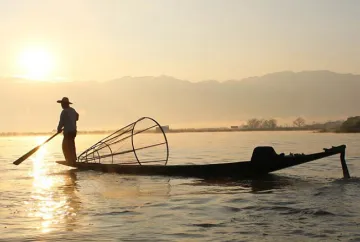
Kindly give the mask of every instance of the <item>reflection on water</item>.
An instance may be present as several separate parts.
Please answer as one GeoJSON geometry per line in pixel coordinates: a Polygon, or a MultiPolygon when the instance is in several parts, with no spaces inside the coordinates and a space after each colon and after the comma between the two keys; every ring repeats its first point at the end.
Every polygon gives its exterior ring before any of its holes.
{"type": "Polygon", "coordinates": [[[306,182],[298,178],[296,178],[285,176],[272,174],[268,174],[257,178],[251,179],[239,179],[229,178],[209,179],[199,180],[195,182],[190,184],[194,186],[216,186],[232,188],[230,187],[236,187],[240,190],[242,190],[245,192],[264,192],[279,189],[283,189],[287,187],[291,186],[296,183],[297,184],[306,182]]]}
{"type": "MultiPolygon", "coordinates": [[[[164,177],[129,176],[124,176],[116,174],[104,174],[93,172],[95,173],[89,174],[89,180],[86,185],[83,189],[92,192],[96,191],[97,195],[101,196],[103,198],[115,200],[120,201],[125,203],[129,202],[133,204],[140,204],[144,201],[148,202],[151,200],[155,200],[159,198],[166,198],[170,196],[171,190],[170,178],[164,177]]],[[[93,199],[97,199],[94,196],[93,199]]]]}
{"type": "Polygon", "coordinates": [[[65,223],[67,230],[72,230],[76,224],[77,211],[79,210],[79,200],[76,194],[76,174],[71,171],[67,171],[55,174],[51,173],[50,166],[46,165],[44,158],[47,153],[46,147],[41,147],[32,160],[32,170],[30,176],[33,177],[31,198],[27,203],[29,207],[28,214],[29,217],[38,218],[42,220],[38,227],[43,233],[48,233],[65,223]]]}

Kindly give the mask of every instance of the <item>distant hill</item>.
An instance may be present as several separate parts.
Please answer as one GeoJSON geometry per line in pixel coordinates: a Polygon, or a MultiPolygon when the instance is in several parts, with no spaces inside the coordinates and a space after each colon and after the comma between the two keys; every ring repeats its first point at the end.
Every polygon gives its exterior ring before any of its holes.
{"type": "Polygon", "coordinates": [[[221,83],[213,80],[194,83],[167,76],[150,77],[123,77],[118,79],[102,82],[89,81],[81,82],[61,82],[57,83],[35,82],[17,79],[0,79],[0,87],[2,117],[0,124],[0,131],[48,131],[56,128],[61,107],[55,101],[66,95],[74,102],[74,106],[80,113],[79,125],[81,129],[113,129],[122,126],[143,116],[152,116],[162,124],[172,127],[203,127],[227,125],[238,125],[250,118],[273,118],[285,120],[290,124],[295,117],[302,116],[308,121],[317,120],[334,120],[345,119],[349,116],[355,116],[359,114],[358,95],[360,88],[360,75],[334,73],[329,71],[304,71],[302,72],[286,72],[272,73],[264,76],[252,77],[241,80],[230,80],[221,83]]]}

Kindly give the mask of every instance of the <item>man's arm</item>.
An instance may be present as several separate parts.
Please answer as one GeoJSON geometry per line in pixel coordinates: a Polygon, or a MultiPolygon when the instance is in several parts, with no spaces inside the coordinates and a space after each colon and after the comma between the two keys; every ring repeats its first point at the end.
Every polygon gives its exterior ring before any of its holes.
{"type": "Polygon", "coordinates": [[[62,111],[60,117],[59,123],[57,129],[58,132],[60,133],[61,132],[64,125],[64,111],[62,111]]]}

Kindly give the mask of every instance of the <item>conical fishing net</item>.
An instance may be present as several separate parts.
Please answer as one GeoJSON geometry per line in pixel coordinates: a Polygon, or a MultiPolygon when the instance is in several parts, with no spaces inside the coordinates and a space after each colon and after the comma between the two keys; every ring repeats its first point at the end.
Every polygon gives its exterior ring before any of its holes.
{"type": "Polygon", "coordinates": [[[169,157],[169,152],[167,139],[162,127],[160,126],[158,122],[151,118],[147,117],[144,117],[120,129],[96,143],[79,155],[77,162],[110,164],[134,165],[135,164],[143,165],[141,164],[154,165],[166,165],[169,157]]]}

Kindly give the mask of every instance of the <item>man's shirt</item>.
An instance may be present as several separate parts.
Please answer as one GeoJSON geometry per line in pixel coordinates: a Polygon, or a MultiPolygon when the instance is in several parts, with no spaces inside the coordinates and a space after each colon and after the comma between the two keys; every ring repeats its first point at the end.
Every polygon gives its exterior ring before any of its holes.
{"type": "Polygon", "coordinates": [[[79,118],[79,114],[71,107],[70,107],[62,110],[60,117],[59,125],[58,126],[58,130],[60,130],[64,127],[63,131],[64,133],[75,132],[77,131],[77,128],[76,123],[79,118]]]}

